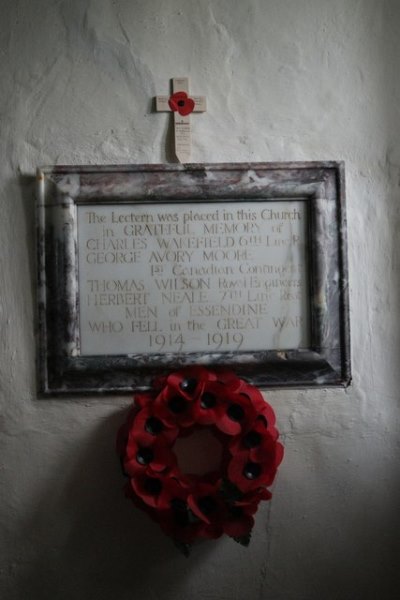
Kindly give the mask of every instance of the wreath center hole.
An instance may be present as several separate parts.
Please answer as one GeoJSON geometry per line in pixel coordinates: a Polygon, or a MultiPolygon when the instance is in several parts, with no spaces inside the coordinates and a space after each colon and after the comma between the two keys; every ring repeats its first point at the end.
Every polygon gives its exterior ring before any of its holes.
{"type": "Polygon", "coordinates": [[[206,427],[197,429],[187,437],[179,437],[176,441],[173,450],[177,457],[179,469],[185,474],[193,474],[201,476],[220,469],[222,457],[222,445],[209,428],[206,427]]]}

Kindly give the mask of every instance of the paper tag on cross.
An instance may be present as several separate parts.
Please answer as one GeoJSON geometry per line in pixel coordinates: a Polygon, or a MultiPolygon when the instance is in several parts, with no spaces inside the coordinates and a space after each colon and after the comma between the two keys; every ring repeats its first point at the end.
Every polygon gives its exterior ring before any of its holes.
{"type": "Polygon", "coordinates": [[[189,96],[189,78],[172,78],[172,96],[156,96],[156,112],[174,111],[174,126],[175,154],[180,163],[189,162],[191,153],[191,131],[190,112],[206,112],[206,98],[203,96],[189,96]]]}

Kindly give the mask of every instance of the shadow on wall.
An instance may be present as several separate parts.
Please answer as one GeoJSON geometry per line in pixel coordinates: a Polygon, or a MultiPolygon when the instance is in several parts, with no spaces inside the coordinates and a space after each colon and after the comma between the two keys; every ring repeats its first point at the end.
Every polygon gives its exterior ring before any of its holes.
{"type": "Polygon", "coordinates": [[[35,555],[24,574],[17,582],[17,598],[28,598],[32,600],[52,600],[129,598],[174,597],[173,587],[195,568],[197,560],[207,553],[206,544],[199,546],[188,561],[181,555],[172,542],[147,515],[139,510],[124,496],[123,489],[124,480],[114,448],[116,433],[126,414],[124,410],[101,422],[79,452],[73,447],[74,465],[67,464],[68,456],[58,465],[57,474],[42,490],[30,516],[23,525],[23,535],[35,555]]]}
{"type": "MultiPolygon", "coordinates": [[[[162,137],[162,143],[165,153],[165,157],[166,163],[177,163],[179,162],[175,154],[174,123],[174,117],[172,112],[168,116],[168,120],[167,124],[166,129],[162,137]]],[[[151,102],[149,113],[156,113],[156,98],[153,98],[151,102]]]]}
{"type": "MultiPolygon", "coordinates": [[[[33,301],[33,309],[35,312],[36,306],[37,291],[36,244],[35,230],[36,224],[36,176],[23,174],[20,174],[18,182],[21,198],[21,203],[24,214],[26,226],[25,227],[25,241],[27,249],[27,259],[29,268],[30,284],[33,301]]],[[[12,183],[10,183],[9,188],[12,188],[12,183]]]]}

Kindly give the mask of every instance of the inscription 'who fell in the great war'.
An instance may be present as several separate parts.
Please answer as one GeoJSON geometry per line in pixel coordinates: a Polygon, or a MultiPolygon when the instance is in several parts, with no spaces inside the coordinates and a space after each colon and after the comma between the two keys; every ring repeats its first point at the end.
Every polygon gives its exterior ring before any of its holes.
{"type": "Polygon", "coordinates": [[[307,227],[305,201],[246,201],[245,207],[234,202],[215,203],[204,202],[157,204],[131,204],[127,206],[99,205],[94,208],[78,205],[78,234],[81,355],[185,352],[251,351],[273,349],[281,350],[305,347],[309,344],[309,302],[306,253],[306,237],[307,227]]]}

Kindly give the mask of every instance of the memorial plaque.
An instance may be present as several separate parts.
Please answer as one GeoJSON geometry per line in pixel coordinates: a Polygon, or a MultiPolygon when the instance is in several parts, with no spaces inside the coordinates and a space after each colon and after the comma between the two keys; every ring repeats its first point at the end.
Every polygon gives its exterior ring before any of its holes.
{"type": "Polygon", "coordinates": [[[140,348],[143,353],[178,352],[242,351],[305,348],[309,346],[309,298],[306,245],[307,222],[305,201],[246,202],[245,208],[239,203],[227,201],[223,204],[197,202],[193,200],[187,203],[151,204],[132,204],[126,207],[107,205],[94,209],[85,205],[77,206],[80,325],[80,349],[82,355],[129,354],[140,348]]]}
{"type": "Polygon", "coordinates": [[[40,383],[42,393],[130,391],[148,386],[155,374],[187,364],[200,364],[230,367],[253,383],[263,387],[333,385],[347,385],[350,378],[343,169],[339,163],[264,164],[107,167],[55,167],[39,171],[40,383]]]}

